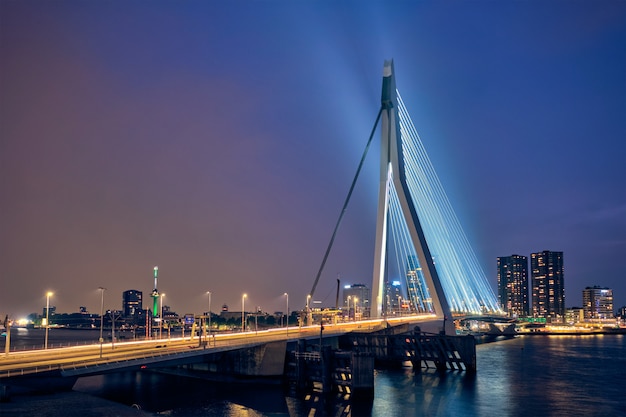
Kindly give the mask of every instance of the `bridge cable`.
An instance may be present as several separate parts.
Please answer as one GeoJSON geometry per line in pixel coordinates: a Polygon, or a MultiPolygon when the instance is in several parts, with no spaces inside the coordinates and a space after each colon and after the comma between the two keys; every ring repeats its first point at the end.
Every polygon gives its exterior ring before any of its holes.
{"type": "Polygon", "coordinates": [[[312,288],[308,295],[312,298],[322,272],[330,252],[340,224],[345,213],[350,199],[354,189],[368,151],[382,113],[383,108],[381,105],[366,146],[360,161],[359,165],[347,196],[340,214],[334,229],[333,233],[319,269],[312,288]]]}

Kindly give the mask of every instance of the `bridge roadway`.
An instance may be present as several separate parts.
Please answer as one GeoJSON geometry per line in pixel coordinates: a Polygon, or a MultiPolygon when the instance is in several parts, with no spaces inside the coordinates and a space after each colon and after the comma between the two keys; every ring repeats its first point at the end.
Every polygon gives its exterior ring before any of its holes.
{"type": "MultiPolygon", "coordinates": [[[[320,338],[320,325],[302,327],[278,328],[260,331],[253,331],[241,333],[224,333],[214,334],[207,342],[206,347],[202,345],[198,337],[189,337],[167,338],[110,343],[39,350],[15,352],[0,354],[0,379],[23,375],[29,375],[57,370],[66,376],[85,374],[82,370],[89,368],[96,374],[117,369],[127,368],[136,363],[138,368],[145,364],[154,363],[206,354],[208,349],[216,352],[234,350],[264,344],[269,342],[320,338]]],[[[386,327],[434,320],[434,315],[426,316],[410,316],[386,319],[367,320],[334,324],[324,324],[323,336],[338,336],[352,331],[367,332],[378,330],[386,327]]]]}

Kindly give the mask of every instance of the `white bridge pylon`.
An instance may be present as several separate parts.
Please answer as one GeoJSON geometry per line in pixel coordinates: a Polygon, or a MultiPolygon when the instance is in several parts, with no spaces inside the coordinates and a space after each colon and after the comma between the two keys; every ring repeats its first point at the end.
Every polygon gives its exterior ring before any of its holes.
{"type": "Polygon", "coordinates": [[[491,289],[465,236],[417,135],[396,89],[393,61],[386,61],[384,65],[381,102],[382,107],[380,177],[371,305],[371,316],[377,318],[384,317],[389,310],[389,300],[384,299],[387,292],[386,272],[391,243],[400,269],[405,272],[406,288],[410,308],[417,313],[435,314],[438,321],[448,334],[454,334],[452,315],[473,314],[501,314],[495,295],[491,289]]]}

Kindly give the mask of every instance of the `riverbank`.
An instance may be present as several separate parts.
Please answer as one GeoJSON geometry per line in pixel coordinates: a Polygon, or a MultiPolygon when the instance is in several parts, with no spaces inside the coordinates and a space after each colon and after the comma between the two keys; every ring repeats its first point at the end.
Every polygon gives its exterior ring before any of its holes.
{"type": "Polygon", "coordinates": [[[626,334],[626,328],[620,328],[616,329],[612,329],[583,331],[573,331],[565,330],[561,331],[549,330],[539,330],[533,331],[517,332],[516,335],[523,336],[547,336],[570,335],[578,335],[582,336],[589,335],[609,335],[616,334],[614,335],[626,334]]]}

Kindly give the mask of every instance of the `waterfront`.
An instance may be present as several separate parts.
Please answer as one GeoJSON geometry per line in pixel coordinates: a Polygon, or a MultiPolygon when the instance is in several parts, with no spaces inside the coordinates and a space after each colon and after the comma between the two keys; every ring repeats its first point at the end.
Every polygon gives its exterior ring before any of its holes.
{"type": "Polygon", "coordinates": [[[624,415],[626,408],[626,396],[623,391],[624,376],[626,372],[626,335],[615,335],[570,336],[524,336],[477,346],[477,374],[471,375],[460,372],[448,372],[441,375],[430,371],[416,374],[410,369],[376,371],[374,397],[372,401],[347,402],[334,400],[326,403],[299,400],[285,395],[280,386],[253,387],[233,384],[219,384],[154,373],[128,373],[79,379],[74,391],[114,401],[129,407],[136,404],[148,413],[178,416],[286,416],[297,417],[310,416],[312,409],[318,409],[317,415],[346,416],[529,416],[559,416],[624,415]]]}
{"type": "MultiPolygon", "coordinates": [[[[48,348],[53,348],[94,344],[98,343],[100,332],[98,329],[80,329],[56,328],[50,327],[48,337],[48,348]]],[[[12,328],[10,344],[11,351],[20,351],[38,349],[44,348],[45,333],[45,329],[35,328],[12,328]]],[[[120,342],[131,340],[135,337],[132,331],[121,331],[115,330],[116,340],[120,342]]],[[[108,343],[110,342],[111,330],[107,328],[103,333],[104,340],[108,343]]],[[[0,351],[4,353],[5,349],[6,337],[0,337],[0,351]]]]}

